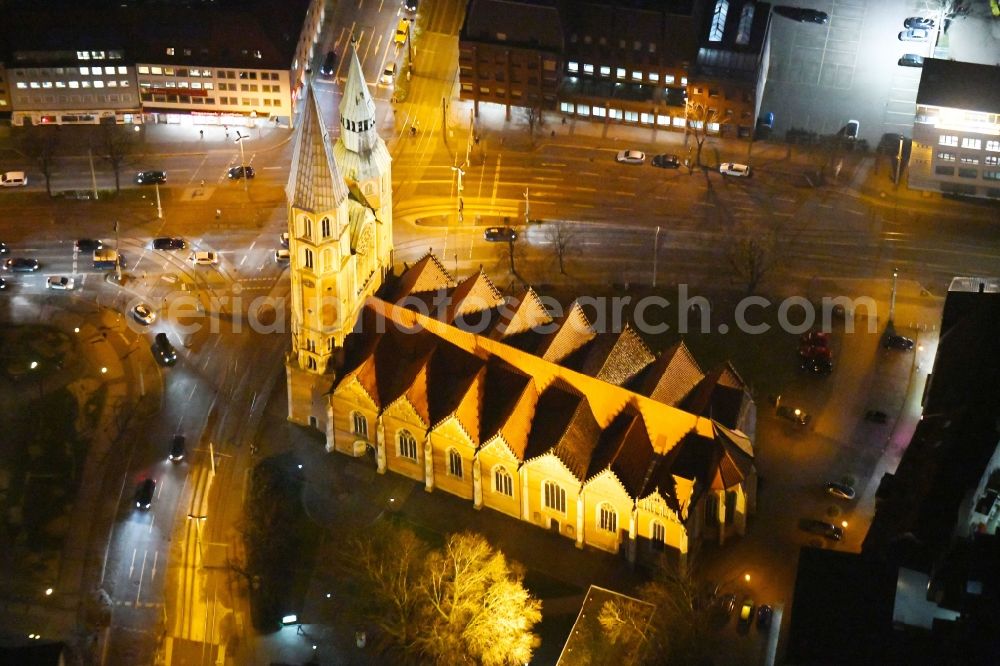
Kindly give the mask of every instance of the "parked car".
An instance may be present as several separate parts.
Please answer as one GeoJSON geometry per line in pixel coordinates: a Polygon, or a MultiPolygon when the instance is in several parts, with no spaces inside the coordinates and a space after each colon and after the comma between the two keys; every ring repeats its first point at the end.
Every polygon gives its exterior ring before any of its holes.
{"type": "Polygon", "coordinates": [[[810,353],[802,358],[800,366],[803,370],[807,370],[814,374],[828,374],[832,372],[833,366],[832,356],[830,350],[826,348],[815,347],[811,349],[810,353]]]}
{"type": "Polygon", "coordinates": [[[46,282],[46,288],[56,290],[72,290],[74,286],[74,279],[66,276],[50,276],[46,282]]]}
{"type": "Polygon", "coordinates": [[[279,236],[281,246],[288,249],[289,243],[289,232],[284,232],[279,236]]]}
{"type": "Polygon", "coordinates": [[[396,71],[396,62],[388,62],[386,65],[380,78],[380,82],[385,85],[391,85],[394,79],[396,71]]]}
{"type": "Polygon", "coordinates": [[[924,29],[907,29],[898,33],[898,37],[899,41],[910,42],[923,42],[928,40],[930,34],[928,30],[924,29]]]}
{"type": "Polygon", "coordinates": [[[176,462],[183,459],[185,452],[185,438],[183,435],[177,434],[172,439],[168,459],[171,461],[176,462]]]}
{"type": "Polygon", "coordinates": [[[320,74],[324,76],[332,76],[335,70],[337,58],[335,51],[331,50],[326,53],[320,69],[320,74]]]}
{"type": "Polygon", "coordinates": [[[517,239],[517,234],[515,230],[508,226],[503,227],[490,227],[485,230],[484,237],[486,241],[495,242],[511,242],[517,239]]]}
{"type": "Polygon", "coordinates": [[[912,350],[914,346],[914,342],[912,339],[898,335],[888,335],[883,342],[883,347],[887,349],[893,348],[906,351],[907,350],[912,350]]]}
{"type": "Polygon", "coordinates": [[[898,61],[898,66],[913,67],[922,67],[924,63],[924,57],[916,54],[908,53],[900,57],[898,61]]]}
{"type": "Polygon", "coordinates": [[[28,181],[25,173],[20,171],[13,171],[0,174],[0,186],[5,187],[27,186],[28,181]]]}
{"type": "Polygon", "coordinates": [[[254,168],[249,165],[244,166],[239,165],[230,168],[227,173],[227,178],[235,180],[245,178],[250,179],[254,178],[255,174],[254,168]]]}
{"type": "Polygon", "coordinates": [[[7,282],[4,278],[0,277],[0,290],[5,290],[7,287],[7,282]]]}
{"type": "Polygon", "coordinates": [[[138,486],[135,497],[136,507],[141,510],[148,510],[151,506],[154,497],[156,485],[156,480],[149,478],[145,478],[138,486]]]}
{"type": "Polygon", "coordinates": [[[102,240],[82,238],[75,241],[74,248],[79,252],[92,252],[103,248],[103,244],[102,240]]]}
{"type": "Polygon", "coordinates": [[[831,540],[840,541],[843,537],[843,531],[841,527],[816,519],[803,519],[800,523],[800,528],[805,531],[810,533],[819,535],[831,540]]]}
{"type": "Polygon", "coordinates": [[[7,254],[9,250],[8,245],[4,242],[0,241],[0,254],[7,254]]]}
{"type": "Polygon", "coordinates": [[[131,311],[132,317],[138,322],[144,325],[150,325],[155,321],[156,315],[150,306],[144,303],[139,303],[134,306],[131,311]]]}
{"type": "Polygon", "coordinates": [[[829,333],[818,330],[811,330],[801,336],[800,341],[800,354],[804,356],[809,355],[811,349],[816,348],[829,349],[829,333]]]}
{"type": "Polygon", "coordinates": [[[827,23],[829,19],[828,15],[824,12],[812,9],[786,6],[775,6],[773,12],[779,15],[800,22],[809,22],[822,25],[827,23]]]}
{"type": "Polygon", "coordinates": [[[213,265],[219,263],[219,257],[217,252],[211,251],[193,251],[189,257],[189,261],[197,265],[213,265]]]}
{"type": "Polygon", "coordinates": [[[720,164],[719,168],[719,172],[724,175],[739,177],[750,177],[751,173],[751,168],[747,165],[736,163],[730,163],[728,162],[720,164]]]}
{"type": "Polygon", "coordinates": [[[186,242],[180,238],[164,237],[161,237],[153,239],[152,244],[153,249],[160,250],[178,250],[186,248],[186,242]]]}
{"type": "Polygon", "coordinates": [[[408,11],[413,12],[417,11],[418,7],[418,0],[404,0],[404,8],[408,11]]]}
{"type": "Polygon", "coordinates": [[[164,184],[167,179],[167,174],[163,171],[157,171],[141,171],[136,174],[135,181],[138,184],[164,184]]]}
{"type": "Polygon", "coordinates": [[[852,119],[848,121],[844,128],[844,136],[850,140],[857,140],[860,128],[860,121],[852,119]]]}
{"type": "Polygon", "coordinates": [[[274,253],[274,258],[275,262],[280,263],[290,263],[290,251],[287,249],[277,249],[274,253]]]}
{"type": "Polygon", "coordinates": [[[748,628],[753,621],[754,603],[752,598],[748,596],[745,596],[740,609],[739,620],[739,626],[746,628],[748,628]]]}
{"type": "Polygon", "coordinates": [[[166,333],[162,332],[155,336],[152,350],[155,357],[160,364],[166,366],[173,366],[177,360],[177,353],[173,346],[168,339],[166,333]]]}
{"type": "Polygon", "coordinates": [[[650,161],[653,167],[676,169],[680,167],[680,160],[677,155],[669,154],[662,154],[654,156],[650,161]]]}
{"type": "Polygon", "coordinates": [[[16,257],[7,259],[3,264],[3,269],[13,272],[33,272],[39,269],[39,263],[36,259],[30,258],[16,257]]]}
{"type": "Polygon", "coordinates": [[[851,500],[855,498],[855,492],[854,488],[846,484],[835,482],[826,483],[826,491],[831,495],[844,499],[851,500]]]}
{"type": "Polygon", "coordinates": [[[811,418],[809,414],[799,408],[795,408],[785,405],[778,405],[776,412],[777,416],[803,426],[807,425],[811,418]]]}
{"type": "Polygon", "coordinates": [[[616,161],[620,163],[631,164],[641,164],[645,162],[645,153],[641,151],[628,149],[627,150],[623,150],[617,153],[616,157],[616,161]]]}
{"type": "Polygon", "coordinates": [[[762,604],[757,611],[757,626],[758,630],[763,631],[769,629],[772,621],[773,614],[773,610],[768,604],[762,604]]]}
{"type": "Polygon", "coordinates": [[[410,24],[408,18],[401,18],[397,25],[393,40],[396,45],[401,46],[405,43],[408,37],[410,24]]]}
{"type": "Polygon", "coordinates": [[[736,595],[732,593],[728,593],[718,598],[719,608],[727,616],[732,614],[736,605],[736,595]]]}
{"type": "Polygon", "coordinates": [[[904,20],[904,27],[908,29],[919,29],[930,30],[935,27],[935,22],[933,19],[922,17],[909,17],[904,20]]]}

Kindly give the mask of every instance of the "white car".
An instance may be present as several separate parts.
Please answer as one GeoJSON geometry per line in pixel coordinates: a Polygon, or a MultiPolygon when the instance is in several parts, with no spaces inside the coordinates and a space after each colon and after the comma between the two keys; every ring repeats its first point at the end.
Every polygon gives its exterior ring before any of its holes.
{"type": "Polygon", "coordinates": [[[615,160],[620,163],[633,164],[641,164],[645,162],[645,155],[642,151],[634,150],[623,150],[618,153],[615,160]]]}
{"type": "Polygon", "coordinates": [[[279,237],[280,243],[283,248],[288,248],[289,244],[289,232],[283,232],[279,237]]]}
{"type": "Polygon", "coordinates": [[[152,324],[156,318],[156,314],[148,304],[140,303],[135,305],[131,312],[134,319],[140,323],[146,325],[152,324]]]}
{"type": "Polygon", "coordinates": [[[50,276],[46,282],[46,286],[48,289],[63,290],[72,290],[75,282],[73,278],[64,276],[50,276]]]}
{"type": "Polygon", "coordinates": [[[388,62],[380,78],[380,82],[385,85],[391,85],[394,79],[396,72],[396,62],[388,62]]]}
{"type": "Polygon", "coordinates": [[[274,258],[275,262],[280,263],[286,263],[290,262],[290,251],[287,249],[277,249],[274,253],[274,258]]]}
{"type": "Polygon", "coordinates": [[[719,172],[724,175],[740,177],[749,177],[751,174],[751,168],[747,165],[736,163],[722,163],[719,168],[719,172]]]}
{"type": "Polygon", "coordinates": [[[6,187],[27,186],[27,178],[25,172],[15,171],[0,174],[0,186],[6,187]]]}
{"type": "Polygon", "coordinates": [[[218,253],[211,251],[193,251],[189,257],[189,261],[197,265],[212,265],[220,263],[218,253]]]}

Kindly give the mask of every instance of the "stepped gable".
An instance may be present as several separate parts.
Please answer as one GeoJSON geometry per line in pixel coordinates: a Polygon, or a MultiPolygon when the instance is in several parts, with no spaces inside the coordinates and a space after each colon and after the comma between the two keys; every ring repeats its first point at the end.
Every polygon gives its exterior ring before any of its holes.
{"type": "Polygon", "coordinates": [[[720,491],[727,490],[743,482],[753,469],[753,457],[752,445],[747,437],[715,423],[715,436],[714,440],[716,457],[714,472],[709,484],[710,489],[720,491]]]}
{"type": "Polygon", "coordinates": [[[443,321],[454,325],[456,320],[472,314],[487,311],[500,306],[504,303],[503,296],[488,277],[480,270],[476,273],[461,281],[451,292],[445,306],[443,321]]]}
{"type": "Polygon", "coordinates": [[[593,478],[609,467],[633,500],[638,500],[641,496],[647,479],[658,458],[649,439],[648,432],[640,412],[634,406],[627,406],[602,432],[588,471],[588,478],[593,478]]]}
{"type": "Polygon", "coordinates": [[[495,356],[491,356],[486,367],[480,425],[480,442],[487,442],[499,434],[517,458],[523,462],[526,450],[537,398],[537,391],[531,378],[495,356]]]}
{"type": "Polygon", "coordinates": [[[434,426],[449,417],[455,416],[472,441],[478,445],[480,428],[480,402],[485,363],[482,359],[459,348],[444,340],[439,340],[429,360],[428,376],[430,424],[434,426]]]}
{"type": "Polygon", "coordinates": [[[506,340],[511,337],[552,323],[553,319],[534,289],[530,288],[520,297],[509,297],[500,311],[497,325],[490,330],[489,338],[497,340],[506,340]]]}
{"type": "Polygon", "coordinates": [[[604,333],[599,335],[585,348],[586,352],[580,365],[580,372],[618,386],[624,386],[654,361],[656,357],[637,333],[631,326],[627,325],[621,333],[604,333]]]}
{"type": "Polygon", "coordinates": [[[431,425],[428,401],[427,370],[428,360],[440,338],[425,330],[409,332],[398,330],[395,326],[389,325],[380,337],[375,353],[375,369],[378,391],[383,407],[387,407],[404,395],[427,426],[431,425]]]}
{"type": "Polygon", "coordinates": [[[681,407],[689,412],[712,419],[731,428],[737,428],[743,413],[743,407],[746,394],[745,384],[728,361],[709,372],[682,403],[681,407]]]}
{"type": "Polygon", "coordinates": [[[704,374],[697,362],[684,342],[680,341],[664,352],[643,372],[631,382],[636,392],[659,402],[677,407],[704,378],[704,374]]]}
{"type": "Polygon", "coordinates": [[[286,189],[286,195],[291,207],[318,214],[338,208],[348,196],[348,189],[333,156],[328,132],[323,122],[318,100],[308,84],[302,90],[307,99],[303,100],[301,116],[295,140],[289,179],[286,189]]]}
{"type": "Polygon", "coordinates": [[[395,287],[392,300],[398,304],[404,299],[411,295],[446,290],[455,286],[455,281],[436,257],[432,254],[428,253],[415,263],[404,271],[395,287]]]}
{"type": "Polygon", "coordinates": [[[563,381],[557,380],[548,386],[539,397],[525,455],[526,461],[550,452],[556,456],[581,483],[586,478],[592,454],[600,437],[600,428],[593,415],[587,399],[563,381]]]}
{"type": "Polygon", "coordinates": [[[585,345],[597,335],[586,314],[578,302],[574,301],[561,321],[557,330],[542,337],[540,344],[534,353],[547,361],[558,363],[585,345]]]}

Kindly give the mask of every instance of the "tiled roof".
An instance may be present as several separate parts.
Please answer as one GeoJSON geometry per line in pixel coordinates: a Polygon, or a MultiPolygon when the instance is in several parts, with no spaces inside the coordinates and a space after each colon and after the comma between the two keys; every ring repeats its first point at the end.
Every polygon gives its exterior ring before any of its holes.
{"type": "Polygon", "coordinates": [[[574,302],[561,322],[557,330],[543,338],[540,346],[535,353],[545,360],[558,363],[594,338],[596,334],[587,316],[578,302],[574,302]]]}
{"type": "Polygon", "coordinates": [[[480,270],[459,283],[451,293],[444,306],[446,313],[444,321],[451,323],[457,318],[495,308],[503,304],[504,300],[501,294],[488,277],[480,270]]]}
{"type": "Polygon", "coordinates": [[[715,425],[716,435],[714,439],[718,460],[714,466],[714,473],[708,486],[713,490],[728,490],[743,482],[753,469],[753,450],[748,438],[717,423],[715,425]]]}
{"type": "Polygon", "coordinates": [[[456,416],[470,438],[474,443],[479,444],[480,420],[479,405],[481,397],[482,379],[485,373],[483,360],[443,340],[438,340],[435,349],[430,359],[428,374],[430,423],[432,427],[447,417],[456,416]]]}
{"type": "Polygon", "coordinates": [[[603,333],[591,342],[580,371],[612,384],[623,386],[653,362],[656,358],[645,343],[631,326],[627,325],[621,333],[603,333]]]}
{"type": "Polygon", "coordinates": [[[355,45],[352,41],[348,58],[349,65],[340,106],[340,134],[332,152],[344,177],[353,181],[363,181],[376,179],[391,172],[391,158],[384,141],[377,133],[375,104],[363,75],[355,45]]]}
{"type": "Polygon", "coordinates": [[[707,418],[711,418],[731,428],[737,428],[743,415],[745,402],[750,401],[741,379],[730,364],[726,363],[710,371],[682,403],[683,409],[707,418]]]}
{"type": "Polygon", "coordinates": [[[549,324],[554,320],[534,290],[530,288],[520,298],[514,297],[509,298],[501,311],[499,323],[492,331],[490,335],[491,339],[502,339],[549,324]]]}
{"type": "Polygon", "coordinates": [[[428,253],[414,264],[406,269],[401,276],[394,293],[394,301],[398,303],[403,299],[413,294],[444,290],[455,286],[454,280],[435,256],[428,253]]]}
{"type": "Polygon", "coordinates": [[[498,434],[502,436],[514,454],[523,462],[538,395],[533,380],[495,356],[491,356],[487,363],[482,407],[480,441],[486,442],[498,434]]]}
{"type": "Polygon", "coordinates": [[[333,157],[328,133],[322,119],[322,115],[317,98],[308,86],[303,86],[303,92],[309,99],[303,100],[301,118],[297,129],[289,179],[286,190],[288,200],[292,206],[314,213],[320,213],[336,209],[348,197],[348,189],[333,157]]]}
{"type": "Polygon", "coordinates": [[[641,415],[634,407],[626,407],[602,432],[588,471],[588,478],[592,478],[609,467],[632,498],[638,498],[657,459],[641,415]]]}
{"type": "Polygon", "coordinates": [[[550,452],[558,458],[581,482],[586,479],[591,457],[600,435],[600,428],[595,419],[586,398],[561,381],[556,381],[543,391],[536,406],[536,413],[545,416],[535,419],[529,438],[525,459],[531,459],[550,452]]]}
{"type": "Polygon", "coordinates": [[[705,376],[687,347],[682,341],[677,343],[658,357],[656,361],[638,378],[636,392],[668,405],[677,406],[705,376]]]}
{"type": "Polygon", "coordinates": [[[388,326],[375,349],[375,372],[379,395],[384,409],[405,394],[425,423],[430,424],[430,414],[427,395],[426,366],[438,338],[425,331],[409,333],[399,330],[392,326],[388,326]]]}

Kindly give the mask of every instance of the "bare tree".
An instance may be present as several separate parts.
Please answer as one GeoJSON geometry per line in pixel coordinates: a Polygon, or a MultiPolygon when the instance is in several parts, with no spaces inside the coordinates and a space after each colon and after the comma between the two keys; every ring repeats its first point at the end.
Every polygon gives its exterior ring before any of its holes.
{"type": "Polygon", "coordinates": [[[733,279],[743,285],[747,296],[755,293],[760,283],[775,264],[775,252],[776,240],[774,234],[770,234],[760,237],[750,232],[741,237],[737,237],[733,239],[729,248],[727,258],[734,275],[733,279]]]}
{"type": "Polygon", "coordinates": [[[20,148],[27,156],[31,158],[45,179],[47,193],[51,198],[51,179],[54,169],[55,157],[59,141],[58,126],[48,127],[32,126],[24,131],[21,137],[20,148]]]}
{"type": "Polygon", "coordinates": [[[663,561],[655,573],[654,579],[640,588],[640,598],[657,607],[645,636],[646,649],[644,663],[669,666],[706,663],[713,650],[710,637],[712,613],[715,609],[706,598],[698,593],[698,585],[691,573],[691,567],[682,568],[676,564],[669,564],[663,561]]]}
{"type": "Polygon", "coordinates": [[[540,602],[532,597],[522,585],[523,572],[477,534],[463,533],[450,535],[442,549],[428,551],[411,531],[383,523],[350,540],[345,556],[352,558],[363,579],[362,595],[368,600],[367,619],[380,627],[387,645],[403,652],[402,658],[424,664],[454,664],[457,655],[464,655],[469,662],[490,666],[509,666],[530,662],[535,637],[531,630],[541,618],[540,602]]]}
{"type": "Polygon", "coordinates": [[[544,119],[543,110],[540,103],[536,100],[531,106],[521,107],[520,112],[528,126],[530,140],[534,143],[537,132],[541,132],[544,128],[545,123],[544,119]]]}
{"type": "Polygon", "coordinates": [[[120,180],[121,170],[132,149],[133,133],[124,127],[109,123],[101,123],[97,149],[99,156],[109,163],[114,173],[115,178],[116,194],[120,192],[120,180]]]}
{"type": "Polygon", "coordinates": [[[575,243],[575,235],[572,229],[564,221],[558,221],[547,225],[547,234],[550,241],[556,254],[558,261],[560,273],[564,275],[566,274],[564,263],[565,259],[567,253],[575,243]]]}
{"type": "MultiPolygon", "coordinates": [[[[688,100],[685,111],[688,130],[694,137],[696,144],[695,166],[702,167],[701,155],[703,146],[707,136],[708,126],[718,120],[718,109],[706,107],[704,104],[688,100]]],[[[689,167],[689,172],[693,172],[693,168],[689,167]]]]}

